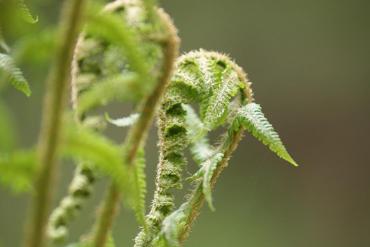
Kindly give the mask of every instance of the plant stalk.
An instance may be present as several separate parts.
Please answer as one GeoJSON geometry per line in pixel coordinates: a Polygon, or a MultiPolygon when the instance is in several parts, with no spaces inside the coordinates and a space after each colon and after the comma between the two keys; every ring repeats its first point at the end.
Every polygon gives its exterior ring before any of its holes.
{"type": "MultiPolygon", "coordinates": [[[[138,152],[139,147],[145,142],[148,130],[152,121],[158,105],[166,87],[168,84],[172,75],[174,68],[175,61],[178,55],[179,43],[179,39],[177,35],[177,31],[168,15],[163,11],[160,8],[157,13],[159,18],[167,32],[167,38],[163,41],[164,59],[162,71],[157,85],[152,93],[145,100],[141,108],[141,114],[138,121],[130,130],[124,144],[127,149],[126,162],[127,166],[132,166],[138,152]]],[[[108,235],[110,231],[119,206],[120,196],[120,192],[116,185],[113,182],[108,189],[107,195],[103,204],[96,224],[96,228],[92,239],[93,247],[104,247],[108,239],[108,235]]]]}
{"type": "Polygon", "coordinates": [[[72,58],[74,49],[81,26],[86,0],[66,0],[64,4],[61,19],[59,37],[60,42],[56,52],[56,58],[49,74],[46,84],[46,92],[44,98],[43,113],[38,145],[38,161],[40,166],[38,172],[34,185],[35,191],[32,201],[28,229],[24,246],[29,247],[41,247],[45,246],[45,233],[48,215],[52,198],[58,161],[57,163],[57,156],[64,108],[66,103],[67,89],[70,79],[72,58]]]}

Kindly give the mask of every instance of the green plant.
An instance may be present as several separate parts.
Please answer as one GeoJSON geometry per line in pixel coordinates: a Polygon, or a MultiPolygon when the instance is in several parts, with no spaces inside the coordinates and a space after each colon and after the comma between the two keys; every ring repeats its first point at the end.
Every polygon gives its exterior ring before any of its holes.
{"type": "MultiPolygon", "coordinates": [[[[5,147],[9,144],[8,151],[0,156],[0,182],[18,191],[33,191],[33,203],[25,247],[46,246],[49,242],[62,245],[68,233],[68,225],[83,207],[85,201],[93,191],[93,183],[102,174],[108,176],[111,181],[94,225],[86,237],[75,245],[97,247],[114,246],[111,230],[120,202],[124,202],[134,211],[141,230],[135,240],[135,247],[164,246],[180,246],[188,235],[192,224],[198,215],[205,200],[213,210],[212,191],[218,178],[227,165],[244,132],[248,131],[280,157],[292,164],[297,165],[285,149],[278,135],[264,116],[259,105],[255,103],[251,86],[244,71],[226,55],[202,50],[191,52],[178,57],[179,41],[176,30],[169,16],[161,9],[157,8],[155,0],[118,0],[105,6],[103,12],[100,5],[82,0],[65,0],[57,45],[53,34],[45,35],[45,46],[55,51],[55,58],[49,74],[44,104],[41,131],[36,149],[15,151],[11,147],[12,137],[0,131],[1,145],[5,147]],[[154,198],[149,213],[145,215],[146,210],[145,197],[146,189],[144,149],[148,130],[156,113],[158,119],[159,157],[154,198]],[[56,185],[54,179],[59,161],[66,156],[72,158],[77,166],[66,196],[49,216],[51,198],[56,185]],[[119,119],[112,119],[100,108],[115,101],[134,104],[136,109],[130,116],[119,119]],[[120,144],[115,143],[103,134],[107,124],[129,128],[125,140],[120,144]],[[182,205],[176,208],[174,200],[174,189],[181,189],[184,182],[190,182],[193,188],[182,205]],[[181,178],[183,167],[188,163],[184,152],[189,149],[193,159],[199,166],[198,171],[185,179],[181,178]],[[226,129],[216,144],[211,143],[207,135],[219,129],[226,129]],[[67,86],[71,82],[72,109],[66,111],[67,86]]],[[[11,83],[26,94],[31,95],[28,83],[9,54],[0,53],[0,67],[11,83]]],[[[24,39],[17,48],[19,58],[35,44],[35,39],[24,39]]],[[[1,124],[9,129],[7,110],[0,108],[1,124]]],[[[32,22],[36,21],[25,6],[21,4],[21,12],[32,22]]],[[[3,50],[8,50],[7,45],[2,41],[3,50]]]]}

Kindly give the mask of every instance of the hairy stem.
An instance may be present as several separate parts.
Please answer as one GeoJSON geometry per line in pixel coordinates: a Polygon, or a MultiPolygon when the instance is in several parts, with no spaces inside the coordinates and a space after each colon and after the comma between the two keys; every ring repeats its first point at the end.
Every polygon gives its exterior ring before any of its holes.
{"type": "Polygon", "coordinates": [[[38,147],[38,158],[40,166],[38,175],[35,182],[35,194],[33,198],[29,225],[26,240],[23,246],[32,247],[43,247],[45,244],[45,230],[51,201],[53,192],[55,174],[57,166],[57,153],[60,136],[63,111],[66,100],[67,87],[69,83],[71,70],[70,68],[73,55],[73,51],[76,43],[82,20],[83,11],[85,6],[85,0],[69,0],[65,2],[61,18],[60,31],[60,43],[56,53],[56,59],[49,74],[47,82],[47,89],[44,100],[43,115],[38,147]]]}
{"type": "MultiPolygon", "coordinates": [[[[205,200],[204,194],[202,190],[202,183],[199,183],[195,188],[192,193],[189,200],[191,207],[190,212],[188,216],[186,221],[185,226],[180,233],[180,242],[183,243],[188,236],[192,225],[198,216],[203,205],[205,200]]],[[[239,130],[238,132],[234,133],[231,138],[230,143],[226,148],[224,152],[224,156],[222,160],[218,166],[213,177],[212,176],[211,185],[212,189],[214,188],[218,178],[222,172],[227,166],[230,158],[232,154],[237,147],[242,137],[243,130],[239,130]]]]}
{"type": "MultiPolygon", "coordinates": [[[[164,59],[162,71],[158,84],[154,90],[142,104],[140,117],[138,121],[130,130],[124,144],[127,149],[126,162],[129,166],[132,166],[138,152],[139,147],[144,143],[149,128],[162,95],[170,80],[174,68],[174,64],[178,54],[179,41],[176,29],[173,25],[168,15],[161,10],[158,10],[158,15],[167,31],[167,39],[163,40],[164,59]]],[[[120,193],[116,185],[112,183],[108,189],[108,193],[106,197],[99,216],[93,238],[93,247],[104,247],[110,230],[118,208],[120,199],[120,193]]]]}

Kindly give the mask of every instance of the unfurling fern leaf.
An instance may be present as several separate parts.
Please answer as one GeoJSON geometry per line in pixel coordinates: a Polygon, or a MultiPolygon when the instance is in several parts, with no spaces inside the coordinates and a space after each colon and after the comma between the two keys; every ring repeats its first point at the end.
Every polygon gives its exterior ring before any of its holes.
{"type": "Polygon", "coordinates": [[[237,116],[237,121],[245,128],[256,138],[264,144],[270,148],[270,150],[277,154],[281,158],[285,160],[295,166],[299,166],[293,159],[288,152],[284,146],[279,136],[272,126],[265,117],[259,104],[251,103],[244,106],[238,111],[237,116]]]}
{"type": "Polygon", "coordinates": [[[28,84],[27,80],[24,78],[23,74],[20,69],[16,67],[15,63],[12,58],[8,55],[6,54],[0,53],[0,72],[2,72],[6,75],[10,82],[14,87],[22,92],[27,96],[31,96],[31,91],[28,84]]]}
{"type": "Polygon", "coordinates": [[[6,154],[0,154],[0,182],[11,189],[16,192],[22,192],[30,190],[32,187],[32,183],[37,169],[36,154],[34,151],[19,151],[6,154]]]}

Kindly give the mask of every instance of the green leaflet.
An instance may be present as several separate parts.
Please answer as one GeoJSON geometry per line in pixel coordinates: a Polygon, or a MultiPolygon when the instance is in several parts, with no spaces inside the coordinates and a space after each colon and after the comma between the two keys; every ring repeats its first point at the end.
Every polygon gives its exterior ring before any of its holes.
{"type": "Polygon", "coordinates": [[[6,42],[3,36],[1,26],[0,27],[0,52],[4,52],[8,53],[10,50],[10,49],[6,43],[6,42]]]}
{"type": "Polygon", "coordinates": [[[136,217],[139,223],[146,228],[145,217],[145,205],[146,187],[145,164],[146,164],[145,159],[145,153],[142,147],[138,152],[136,159],[134,164],[129,167],[128,168],[130,189],[132,190],[127,198],[126,198],[133,209],[136,215],[136,217]]]}
{"type": "Polygon", "coordinates": [[[87,161],[91,161],[92,167],[111,177],[122,190],[127,190],[127,166],[123,164],[122,149],[103,136],[85,128],[80,128],[70,125],[67,127],[62,146],[63,155],[87,161]]]}
{"type": "Polygon", "coordinates": [[[238,93],[239,88],[239,81],[236,72],[230,69],[226,69],[223,73],[221,77],[221,83],[210,98],[207,103],[208,107],[206,108],[205,115],[203,121],[207,127],[207,128],[212,129],[222,124],[224,120],[227,115],[231,99],[238,93]]]}
{"type": "Polygon", "coordinates": [[[139,118],[140,114],[136,113],[130,115],[129,116],[117,119],[111,119],[109,115],[107,114],[105,114],[106,120],[110,123],[118,127],[125,127],[130,126],[136,123],[139,118]]]}
{"type": "Polygon", "coordinates": [[[3,151],[9,151],[13,149],[15,145],[16,135],[16,133],[14,129],[14,124],[12,120],[13,120],[11,114],[5,104],[3,104],[0,100],[0,150],[3,151]]]}
{"type": "Polygon", "coordinates": [[[208,160],[203,163],[202,167],[204,167],[204,171],[202,187],[203,192],[210,208],[210,209],[214,211],[215,209],[213,205],[212,198],[212,192],[211,181],[215,171],[219,163],[222,159],[223,158],[223,154],[221,153],[217,153],[212,157],[208,160]]]}
{"type": "MultiPolygon", "coordinates": [[[[133,31],[129,28],[127,26],[124,19],[120,16],[112,13],[96,14],[100,12],[95,5],[89,12],[88,24],[86,28],[86,33],[99,37],[111,43],[123,48],[124,50],[123,56],[127,57],[130,64],[134,70],[136,72],[142,77],[147,79],[147,73],[148,69],[146,65],[145,59],[142,52],[136,44],[137,40],[133,31]]],[[[144,87],[147,83],[142,83],[144,87]]]]}
{"type": "Polygon", "coordinates": [[[202,191],[208,204],[210,209],[213,211],[215,210],[213,203],[212,196],[212,192],[211,181],[215,171],[219,163],[223,158],[224,157],[223,153],[216,153],[208,159],[206,160],[200,165],[201,167],[193,176],[188,179],[192,181],[197,180],[201,180],[202,187],[202,191]]]}
{"type": "Polygon", "coordinates": [[[23,0],[17,0],[17,9],[25,21],[29,22],[29,23],[33,24],[38,22],[38,18],[37,16],[35,17],[32,15],[29,9],[26,4],[25,4],[23,0]]]}
{"type": "Polygon", "coordinates": [[[279,136],[272,126],[265,117],[262,111],[261,106],[255,103],[250,103],[240,108],[237,114],[236,120],[245,128],[256,138],[264,144],[270,148],[270,150],[277,154],[281,158],[285,160],[295,166],[299,166],[293,159],[288,152],[284,146],[279,136]]]}
{"type": "Polygon", "coordinates": [[[162,225],[161,232],[158,239],[154,240],[154,242],[153,246],[156,247],[180,247],[179,236],[179,234],[185,225],[186,224],[186,220],[188,216],[190,208],[188,203],[187,202],[182,204],[179,208],[166,217],[163,221],[162,225]]]}
{"type": "Polygon", "coordinates": [[[83,114],[92,109],[98,106],[104,105],[114,100],[125,100],[130,99],[136,95],[131,93],[130,93],[135,86],[138,77],[133,74],[129,74],[127,75],[114,75],[104,79],[102,81],[94,82],[90,89],[83,93],[79,98],[78,106],[77,110],[79,115],[83,114]]]}
{"type": "Polygon", "coordinates": [[[207,131],[202,121],[201,121],[192,107],[188,105],[183,105],[183,107],[186,112],[186,122],[188,130],[188,133],[191,144],[190,150],[192,154],[195,161],[199,164],[206,160],[214,153],[213,148],[209,143],[208,139],[206,137],[207,131]]]}
{"type": "Polygon", "coordinates": [[[28,84],[27,80],[24,78],[23,74],[20,69],[16,66],[13,60],[9,55],[2,53],[0,53],[0,72],[3,72],[8,78],[10,82],[14,87],[22,92],[27,96],[31,96],[31,91],[28,84]]]}
{"type": "Polygon", "coordinates": [[[32,187],[32,182],[37,169],[36,164],[36,155],[34,151],[19,151],[6,154],[0,154],[0,182],[11,189],[15,192],[22,192],[30,190],[32,187]]]}

